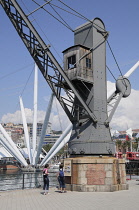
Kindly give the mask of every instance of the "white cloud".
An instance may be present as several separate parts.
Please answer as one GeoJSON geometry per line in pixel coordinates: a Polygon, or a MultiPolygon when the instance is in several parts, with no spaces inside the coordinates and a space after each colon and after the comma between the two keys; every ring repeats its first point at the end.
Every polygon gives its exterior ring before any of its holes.
{"type": "MultiPolygon", "coordinates": [[[[50,117],[50,121],[52,124],[52,129],[55,130],[59,130],[63,129],[63,130],[69,125],[69,121],[68,118],[62,108],[59,104],[60,103],[57,103],[57,107],[56,109],[56,107],[55,103],[54,103],[50,117]],[[58,108],[58,111],[57,113],[57,109],[58,108]]],[[[21,110],[20,112],[19,110],[14,113],[8,113],[4,115],[3,116],[1,120],[2,123],[6,123],[11,122],[15,124],[22,123],[22,121],[21,110]]],[[[26,119],[27,123],[32,123],[33,121],[33,110],[26,108],[25,107],[25,111],[26,119]]],[[[37,115],[37,121],[39,122],[43,122],[45,117],[46,112],[38,110],[37,115]]]]}
{"type": "MultiPolygon", "coordinates": [[[[17,111],[14,113],[8,113],[4,115],[3,116],[1,120],[2,123],[6,123],[11,122],[16,124],[18,123],[22,123],[22,120],[21,111],[17,110],[19,111],[17,111]]],[[[33,121],[33,111],[31,109],[25,108],[25,111],[26,119],[28,123],[32,123],[33,121]]],[[[38,111],[38,115],[37,117],[39,123],[41,121],[44,120],[45,112],[43,111],[38,111]]]]}
{"type": "Polygon", "coordinates": [[[70,122],[66,114],[60,104],[55,97],[53,104],[52,112],[50,117],[50,121],[52,124],[52,128],[56,130],[61,130],[61,129],[63,130],[67,128],[70,122]]]}
{"type": "MultiPolygon", "coordinates": [[[[110,125],[113,129],[120,130],[126,130],[126,129],[131,127],[133,129],[139,128],[139,120],[138,122],[139,116],[139,99],[138,101],[139,95],[139,91],[137,90],[132,89],[131,92],[130,96],[126,98],[122,98],[114,115],[110,124],[110,125]]],[[[109,91],[112,87],[112,84],[114,83],[108,82],[108,89],[109,91]]]]}
{"type": "Polygon", "coordinates": [[[14,112],[16,113],[8,113],[2,116],[1,122],[4,123],[12,122],[13,123],[21,123],[21,112],[19,111],[14,112]]]}
{"type": "MultiPolygon", "coordinates": [[[[139,99],[138,101],[139,95],[139,91],[137,90],[132,89],[131,91],[131,95],[130,96],[126,98],[122,98],[114,115],[111,121],[110,125],[112,129],[119,130],[126,130],[126,129],[131,127],[133,129],[139,128],[139,121],[138,123],[139,115],[139,99]]],[[[61,124],[63,131],[69,124],[69,120],[59,103],[58,101],[56,102],[54,101],[51,114],[50,117],[50,121],[52,124],[52,129],[57,130],[61,130],[61,124]]],[[[14,113],[8,113],[2,116],[1,122],[5,123],[12,122],[16,124],[17,123],[22,123],[22,120],[21,113],[19,110],[14,113]]],[[[33,121],[33,112],[31,109],[25,108],[26,118],[28,123],[32,123],[33,121]]],[[[44,119],[45,115],[45,111],[39,111],[38,109],[38,122],[42,122],[44,119]]],[[[115,84],[111,82],[108,82],[108,91],[114,88],[115,84]]]]}

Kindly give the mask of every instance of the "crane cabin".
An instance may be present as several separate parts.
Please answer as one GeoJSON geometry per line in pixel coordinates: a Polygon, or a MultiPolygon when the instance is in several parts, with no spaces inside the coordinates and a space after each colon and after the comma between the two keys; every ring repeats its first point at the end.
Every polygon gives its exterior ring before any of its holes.
{"type": "Polygon", "coordinates": [[[93,83],[93,76],[92,59],[92,53],[88,47],[81,45],[75,45],[71,47],[70,47],[63,51],[64,67],[64,71],[70,80],[74,83],[78,82],[77,81],[77,80],[80,81],[87,83],[93,83]]]}

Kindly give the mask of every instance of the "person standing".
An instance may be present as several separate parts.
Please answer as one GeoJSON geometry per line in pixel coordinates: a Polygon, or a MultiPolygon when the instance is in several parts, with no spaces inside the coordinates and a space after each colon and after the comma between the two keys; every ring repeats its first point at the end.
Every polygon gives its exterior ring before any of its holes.
{"type": "Polygon", "coordinates": [[[49,190],[49,180],[48,173],[49,175],[48,170],[49,164],[46,164],[43,170],[43,180],[44,184],[43,189],[44,191],[44,195],[47,195],[49,190]]]}
{"type": "Polygon", "coordinates": [[[60,187],[60,193],[64,193],[63,192],[65,193],[66,192],[65,187],[65,179],[64,174],[63,165],[62,163],[59,167],[58,179],[60,187]]]}

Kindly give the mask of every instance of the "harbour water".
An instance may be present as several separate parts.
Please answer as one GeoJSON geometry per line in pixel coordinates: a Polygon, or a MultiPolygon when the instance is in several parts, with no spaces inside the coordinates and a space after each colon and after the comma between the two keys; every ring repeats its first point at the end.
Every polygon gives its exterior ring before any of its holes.
{"type": "MultiPolygon", "coordinates": [[[[20,189],[37,188],[42,188],[43,186],[43,177],[42,172],[24,172],[20,170],[0,170],[0,191],[4,191],[11,190],[20,189]]],[[[50,187],[58,186],[56,185],[58,184],[57,179],[56,172],[51,171],[49,175],[50,185],[50,187]]]]}

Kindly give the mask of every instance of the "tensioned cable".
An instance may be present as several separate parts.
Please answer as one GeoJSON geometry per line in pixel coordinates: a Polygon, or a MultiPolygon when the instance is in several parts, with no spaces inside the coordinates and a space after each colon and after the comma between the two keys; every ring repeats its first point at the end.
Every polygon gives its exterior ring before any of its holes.
{"type": "Polygon", "coordinates": [[[86,88],[92,95],[93,97],[93,94],[89,89],[86,84],[82,81],[81,80],[82,83],[86,88]]]}
{"type": "Polygon", "coordinates": [[[116,59],[110,45],[108,41],[109,40],[106,40],[108,44],[110,50],[112,54],[118,68],[121,74],[122,77],[122,73],[116,59]]]}
{"type": "Polygon", "coordinates": [[[29,65],[22,68],[18,70],[12,72],[1,77],[0,76],[0,80],[5,78],[18,72],[23,70],[27,67],[32,65],[33,64],[29,64],[29,65]]]}
{"type": "Polygon", "coordinates": [[[105,29],[99,26],[84,16],[69,6],[60,0],[56,0],[60,2],[67,7],[73,11],[78,14],[83,18],[94,25],[95,25],[100,28],[107,32],[105,29]]]}
{"type": "Polygon", "coordinates": [[[73,30],[69,25],[61,16],[53,7],[51,4],[49,4],[50,6],[55,12],[62,20],[68,27],[66,28],[69,28],[73,33],[73,30]]]}
{"type": "MultiPolygon", "coordinates": [[[[91,21],[87,18],[81,14],[79,13],[75,10],[70,7],[66,4],[60,0],[57,0],[67,7],[81,16],[88,21],[92,23],[92,21],[91,21]]],[[[121,75],[123,77],[122,73],[116,59],[110,45],[108,41],[106,40],[110,49],[115,61],[121,75]]],[[[116,80],[116,79],[108,67],[107,67],[114,79],[116,80]]],[[[93,23],[94,24],[98,26],[99,27],[97,24],[93,23]]],[[[73,12],[72,14],[74,15],[73,12]]],[[[51,2],[50,4],[52,4],[51,2]]],[[[79,17],[79,16],[78,15],[78,17],[79,17]]],[[[101,28],[101,27],[100,26],[100,28],[101,28]]],[[[124,80],[124,82],[125,82],[125,81],[124,80]]],[[[126,83],[125,84],[126,86],[126,83]]]]}
{"type": "MultiPolygon", "coordinates": [[[[43,7],[47,4],[49,4],[50,1],[52,1],[52,0],[49,1],[49,2],[44,3],[46,4],[40,5],[40,7],[31,12],[26,16],[28,17],[29,16],[38,10],[43,7]]],[[[34,0],[31,1],[34,1],[36,3],[34,0]]]]}
{"type": "MultiPolygon", "coordinates": [[[[108,41],[109,40],[106,40],[110,49],[111,52],[113,56],[117,66],[122,77],[123,77],[122,73],[116,59],[110,45],[108,41]]],[[[87,20],[92,23],[92,21],[91,21],[82,15],[83,14],[78,13],[78,12],[67,5],[60,0],[57,0],[60,2],[75,12],[83,17],[87,20]]],[[[96,23],[95,25],[97,25],[99,27],[96,23]]],[[[115,78],[115,77],[114,76],[114,78],[115,78]]],[[[124,80],[124,82],[125,82],[125,81],[124,80]]],[[[126,83],[125,84],[126,86],[126,83]]]]}
{"type": "MultiPolygon", "coordinates": [[[[106,41],[108,44],[110,50],[112,54],[117,66],[122,77],[123,79],[123,75],[118,64],[113,52],[109,43],[107,39],[106,41]]],[[[127,87],[125,80],[124,79],[125,87],[127,87]]]]}
{"type": "Polygon", "coordinates": [[[107,65],[106,66],[106,67],[109,71],[111,75],[112,75],[116,82],[116,80],[117,80],[107,65]]]}
{"type": "MultiPolygon", "coordinates": [[[[121,75],[123,77],[122,73],[119,66],[117,61],[112,50],[110,45],[108,41],[107,42],[109,47],[115,61],[121,75]]],[[[98,28],[99,26],[98,25],[89,20],[79,13],[71,8],[71,7],[68,6],[60,0],[57,0],[60,2],[65,5],[73,11],[80,15],[90,22],[95,25],[97,25],[98,28]]],[[[116,80],[114,76],[108,67],[107,67],[110,72],[114,78],[116,80]]],[[[126,83],[124,80],[125,85],[126,87],[126,83]]],[[[62,21],[57,20],[60,22],[62,21]]],[[[48,11],[47,10],[47,12],[48,12],[48,11]]],[[[63,23],[62,22],[62,24],[63,24],[63,23]]],[[[100,28],[101,28],[101,27],[100,26],[100,28]]],[[[104,30],[104,29],[103,28],[103,30],[104,30]]]]}
{"type": "Polygon", "coordinates": [[[86,20],[86,18],[84,18],[76,14],[64,9],[65,8],[62,8],[54,4],[50,3],[48,4],[51,5],[52,5],[68,13],[80,18],[84,20],[86,20]]]}
{"type": "MultiPolygon", "coordinates": [[[[73,11],[80,15],[81,16],[77,16],[81,18],[82,16],[83,18],[84,19],[92,23],[92,21],[91,21],[87,18],[81,14],[79,13],[75,10],[70,7],[66,4],[60,0],[57,0],[67,7],[73,11]]],[[[62,18],[62,19],[68,26],[68,28],[66,25],[66,27],[73,31],[71,28],[69,28],[69,26],[64,20],[53,7],[51,5],[55,6],[65,11],[71,13],[69,11],[65,10],[64,9],[59,7],[55,5],[50,2],[48,3],[51,7],[52,8],[53,8],[53,10],[58,14],[60,18],[62,18]]],[[[108,45],[113,56],[117,66],[119,70],[122,77],[123,77],[122,73],[117,62],[113,52],[108,41],[107,40],[108,45]]],[[[114,75],[112,73],[109,68],[108,69],[112,75],[114,79],[115,79],[114,75]]],[[[32,1],[34,2],[38,5],[40,6],[38,3],[33,0],[32,1]]],[[[49,11],[45,10],[43,6],[40,8],[42,8],[47,12],[49,11]]],[[[74,15],[76,14],[70,13],[73,15],[74,15]]],[[[97,25],[99,27],[96,23],[95,25],[97,25]]],[[[51,15],[53,16],[52,13],[51,15]]],[[[57,20],[59,21],[58,18],[57,20]]]]}
{"type": "MultiPolygon", "coordinates": [[[[80,19],[82,17],[84,19],[96,25],[98,26],[96,27],[100,27],[102,29],[101,27],[94,23],[84,16],[75,10],[70,7],[66,4],[60,0],[58,0],[58,1],[67,7],[71,10],[75,12],[79,15],[80,15],[80,19]]],[[[122,73],[116,59],[110,45],[108,41],[109,40],[106,40],[108,44],[110,50],[112,54],[117,66],[122,77],[123,77],[122,73]]],[[[108,67],[107,67],[110,72],[115,80],[116,80],[114,76],[108,67]]],[[[49,2],[49,6],[51,4],[52,6],[53,4],[49,2]]],[[[34,2],[40,6],[40,5],[33,0],[34,2]]],[[[63,18],[60,16],[60,19],[61,17],[64,22],[65,22],[63,18]]],[[[55,10],[54,11],[59,15],[55,10]]],[[[61,9],[63,8],[58,7],[61,9]]],[[[69,11],[64,10],[67,12],[69,11]]],[[[72,15],[74,15],[73,12],[72,15]]],[[[42,8],[45,10],[43,7],[42,8]]],[[[48,12],[47,9],[46,11],[48,12]]],[[[51,15],[53,16],[52,13],[51,15]]],[[[59,21],[58,18],[57,20],[59,21]]],[[[68,28],[71,30],[69,27],[68,28]]],[[[55,4],[54,6],[56,6],[55,4]]],[[[126,83],[125,84],[126,86],[126,83]]]]}
{"type": "MultiPolygon", "coordinates": [[[[101,27],[94,23],[84,16],[75,10],[70,7],[66,4],[60,0],[57,0],[67,7],[81,16],[88,21],[92,23],[98,27],[100,27],[102,29],[101,27]]],[[[111,52],[115,61],[121,75],[123,77],[122,73],[116,59],[110,45],[108,41],[109,40],[106,40],[110,49],[111,52]]],[[[107,31],[105,29],[102,30],[107,31]]],[[[126,87],[126,82],[125,85],[126,87]]],[[[124,82],[125,82],[125,81],[124,80],[124,82]]]]}
{"type": "MultiPolygon", "coordinates": [[[[39,28],[48,41],[58,56],[62,62],[63,62],[63,61],[61,57],[53,45],[44,32],[36,20],[33,16],[34,15],[31,15],[39,28]]],[[[22,3],[27,10],[29,12],[30,12],[29,9],[28,9],[23,1],[24,0],[21,0],[22,3]]]]}
{"type": "MultiPolygon", "coordinates": [[[[29,81],[34,69],[34,66],[28,78],[22,91],[20,95],[21,96],[22,96],[29,81]]],[[[17,110],[17,109],[19,102],[18,102],[15,109],[17,110]]]]}
{"type": "Polygon", "coordinates": [[[34,66],[27,80],[27,82],[26,82],[24,87],[20,95],[21,96],[22,96],[29,81],[34,69],[34,66]]]}
{"type": "MultiPolygon", "coordinates": [[[[73,32],[73,29],[64,21],[66,24],[65,24],[57,18],[47,10],[43,7],[43,6],[39,8],[42,9],[43,9],[50,15],[55,19],[61,23],[62,24],[73,32]]],[[[38,4],[35,0],[31,0],[39,6],[40,6],[42,5],[38,4]]]]}

